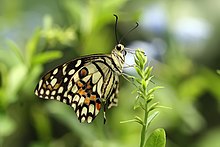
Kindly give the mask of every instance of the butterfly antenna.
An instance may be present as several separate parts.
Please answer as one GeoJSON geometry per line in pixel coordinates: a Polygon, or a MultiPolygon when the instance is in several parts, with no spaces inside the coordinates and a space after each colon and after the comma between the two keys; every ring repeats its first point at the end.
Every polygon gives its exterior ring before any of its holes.
{"type": "Polygon", "coordinates": [[[126,35],[127,35],[139,26],[138,22],[136,22],[136,26],[135,26],[132,28],[126,33],[122,36],[119,42],[119,44],[126,35]]]}
{"type": "Polygon", "coordinates": [[[115,26],[114,30],[115,28],[114,32],[115,30],[115,35],[117,44],[119,44],[117,33],[117,28],[118,20],[118,16],[114,14],[113,14],[115,17],[116,18],[115,22],[115,26]]]}

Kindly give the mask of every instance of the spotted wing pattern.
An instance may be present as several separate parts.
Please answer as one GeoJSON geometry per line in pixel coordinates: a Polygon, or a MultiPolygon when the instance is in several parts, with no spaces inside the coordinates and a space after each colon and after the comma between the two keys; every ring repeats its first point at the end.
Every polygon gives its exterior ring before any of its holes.
{"type": "Polygon", "coordinates": [[[41,98],[48,99],[54,99],[60,101],[69,105],[73,108],[80,122],[84,122],[85,121],[89,123],[92,122],[99,112],[103,104],[104,106],[104,121],[105,119],[105,112],[106,108],[110,108],[113,106],[117,106],[117,96],[119,85],[119,79],[118,74],[114,71],[113,66],[114,62],[110,55],[92,55],[73,60],[57,67],[50,71],[44,76],[42,78],[36,87],[35,94],[41,98]]]}

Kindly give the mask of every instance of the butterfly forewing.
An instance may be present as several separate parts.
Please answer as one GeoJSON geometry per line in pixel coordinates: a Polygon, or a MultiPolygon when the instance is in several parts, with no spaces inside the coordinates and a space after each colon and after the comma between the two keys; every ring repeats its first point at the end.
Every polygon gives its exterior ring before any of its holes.
{"type": "Polygon", "coordinates": [[[118,75],[114,70],[112,65],[113,61],[110,55],[92,55],[73,60],[57,67],[50,71],[44,76],[42,78],[38,84],[35,90],[35,94],[41,98],[48,99],[55,99],[71,106],[74,110],[80,122],[86,121],[89,123],[93,121],[96,116],[99,112],[101,108],[102,103],[104,103],[104,107],[110,108],[117,105],[117,96],[119,84],[119,79],[118,75]]]}

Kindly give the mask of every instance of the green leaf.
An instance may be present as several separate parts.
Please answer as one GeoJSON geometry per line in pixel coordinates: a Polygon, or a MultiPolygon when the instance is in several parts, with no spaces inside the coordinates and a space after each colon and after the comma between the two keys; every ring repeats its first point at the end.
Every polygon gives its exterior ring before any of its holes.
{"type": "Polygon", "coordinates": [[[142,119],[140,117],[136,116],[135,116],[134,120],[135,118],[136,122],[142,125],[144,125],[144,123],[142,119]]]}
{"type": "Polygon", "coordinates": [[[134,80],[139,84],[141,84],[141,79],[135,78],[134,80]]]}
{"type": "Polygon", "coordinates": [[[39,42],[40,36],[41,34],[39,29],[37,29],[32,37],[31,39],[30,37],[30,39],[26,45],[26,49],[27,61],[29,63],[31,63],[32,59],[33,56],[38,46],[37,46],[39,42]]]}
{"type": "Polygon", "coordinates": [[[154,110],[159,103],[160,102],[156,102],[154,103],[150,106],[148,111],[150,112],[150,111],[154,110]]]}
{"type": "Polygon", "coordinates": [[[13,119],[8,116],[4,114],[0,114],[1,121],[0,122],[0,127],[1,125],[0,130],[0,138],[4,138],[3,137],[11,135],[15,130],[16,128],[16,124],[13,119]]]}
{"type": "Polygon", "coordinates": [[[147,99],[147,103],[150,103],[153,99],[155,97],[150,97],[147,99]]]}
{"type": "Polygon", "coordinates": [[[141,78],[143,78],[142,72],[140,68],[136,66],[134,67],[136,71],[141,78]]]}
{"type": "Polygon", "coordinates": [[[154,68],[152,67],[146,67],[146,68],[144,72],[144,79],[146,80],[150,78],[152,78],[152,76],[150,77],[152,69],[154,68]]]}
{"type": "Polygon", "coordinates": [[[147,124],[145,125],[149,126],[150,124],[156,117],[157,116],[159,115],[159,111],[157,111],[155,112],[148,117],[147,124]]]}
{"type": "Polygon", "coordinates": [[[139,50],[141,58],[143,61],[143,65],[146,65],[147,61],[147,56],[144,55],[144,52],[140,51],[139,50]]]}
{"type": "Polygon", "coordinates": [[[37,55],[33,57],[32,64],[43,64],[51,60],[58,59],[56,58],[61,58],[62,56],[62,52],[58,51],[46,51],[48,52],[44,52],[37,55]]]}
{"type": "Polygon", "coordinates": [[[19,64],[19,65],[12,67],[8,74],[8,78],[6,90],[5,92],[7,92],[8,97],[7,101],[9,102],[13,102],[17,100],[18,100],[17,94],[20,89],[23,85],[23,83],[26,79],[26,78],[28,71],[27,67],[23,64],[19,64]]]}
{"type": "Polygon", "coordinates": [[[160,128],[157,129],[152,132],[154,133],[151,133],[151,134],[147,140],[145,144],[145,147],[165,147],[166,143],[166,134],[164,129],[160,128]]]}
{"type": "Polygon", "coordinates": [[[142,80],[142,86],[143,90],[146,90],[147,88],[148,83],[143,79],[142,80]]]}
{"type": "Polygon", "coordinates": [[[147,95],[150,96],[152,94],[154,94],[152,93],[158,89],[164,88],[161,86],[157,86],[149,90],[147,95]]]}
{"type": "Polygon", "coordinates": [[[130,119],[132,120],[120,121],[120,123],[128,123],[133,122],[137,122],[136,119],[130,119]]]}
{"type": "Polygon", "coordinates": [[[144,54],[144,52],[139,49],[135,52],[137,53],[135,54],[137,59],[139,60],[140,64],[139,65],[141,69],[145,69],[144,68],[147,62],[147,58],[144,54]]]}
{"type": "MultiPolygon", "coordinates": [[[[136,51],[135,56],[139,62],[138,62],[139,64],[136,65],[140,66],[141,69],[143,69],[144,68],[144,59],[142,58],[140,51],[138,50],[136,51]]],[[[137,62],[136,63],[137,63],[137,62]]]]}
{"type": "Polygon", "coordinates": [[[10,48],[17,57],[22,63],[25,63],[25,61],[21,51],[16,44],[16,43],[11,40],[8,40],[7,43],[8,44],[10,48]]]}
{"type": "Polygon", "coordinates": [[[138,95],[135,100],[135,103],[133,108],[134,110],[140,107],[140,104],[139,95],[138,95]]]}
{"type": "Polygon", "coordinates": [[[36,130],[36,132],[41,141],[48,142],[50,140],[51,136],[51,126],[50,121],[47,115],[44,114],[45,110],[41,108],[43,107],[37,106],[31,106],[33,107],[29,110],[31,110],[31,114],[34,126],[36,130]],[[37,112],[39,113],[34,113],[37,112]]]}
{"type": "Polygon", "coordinates": [[[135,60],[135,64],[138,66],[140,66],[140,63],[138,59],[137,58],[133,59],[135,60]]]}

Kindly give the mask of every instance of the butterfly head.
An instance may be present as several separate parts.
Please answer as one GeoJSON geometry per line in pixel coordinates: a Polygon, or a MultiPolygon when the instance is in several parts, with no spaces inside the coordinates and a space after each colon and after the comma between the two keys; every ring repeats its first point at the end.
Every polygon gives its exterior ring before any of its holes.
{"type": "Polygon", "coordinates": [[[113,61],[114,62],[116,66],[118,71],[121,73],[122,73],[123,63],[124,65],[125,59],[126,53],[127,53],[124,46],[125,45],[119,44],[118,43],[112,51],[112,55],[111,53],[113,61]]]}

